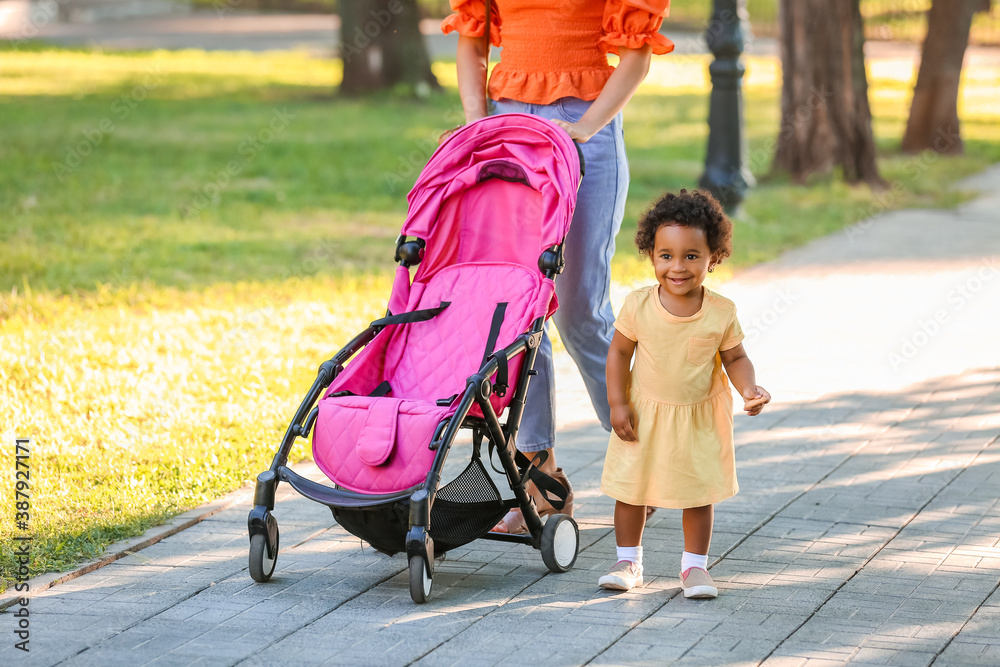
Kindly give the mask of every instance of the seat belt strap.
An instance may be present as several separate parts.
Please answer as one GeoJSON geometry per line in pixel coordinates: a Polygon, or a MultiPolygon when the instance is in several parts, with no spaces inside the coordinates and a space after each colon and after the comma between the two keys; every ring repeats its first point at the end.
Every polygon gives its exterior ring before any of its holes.
{"type": "Polygon", "coordinates": [[[481,367],[486,364],[490,357],[496,358],[498,363],[497,381],[495,387],[496,392],[501,398],[505,395],[508,384],[508,372],[506,354],[494,355],[495,348],[503,322],[508,302],[499,302],[495,308],[481,363],[481,367]]]}
{"type": "Polygon", "coordinates": [[[403,313],[396,315],[390,315],[371,322],[370,327],[382,327],[390,325],[403,324],[426,321],[434,318],[450,305],[450,302],[441,302],[440,306],[433,308],[403,313]]]}
{"type": "Polygon", "coordinates": [[[391,390],[390,385],[388,381],[383,381],[367,396],[372,397],[383,397],[389,394],[391,390]]]}

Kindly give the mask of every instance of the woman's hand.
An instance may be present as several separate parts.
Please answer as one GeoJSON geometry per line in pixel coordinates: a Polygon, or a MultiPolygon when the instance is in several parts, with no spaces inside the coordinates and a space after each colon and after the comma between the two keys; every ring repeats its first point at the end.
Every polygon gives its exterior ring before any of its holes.
{"type": "Polygon", "coordinates": [[[646,44],[637,49],[620,48],[620,61],[600,93],[578,122],[571,123],[556,119],[552,121],[569,133],[572,138],[580,143],[585,143],[613,120],[635,93],[648,72],[652,53],[651,45],[646,44]]]}
{"type": "Polygon", "coordinates": [[[628,442],[634,442],[638,440],[634,432],[635,420],[630,406],[626,404],[611,407],[611,423],[614,431],[621,440],[628,442]]]}
{"type": "Polygon", "coordinates": [[[764,388],[754,385],[744,390],[742,394],[745,401],[744,409],[749,416],[755,416],[761,412],[766,404],[770,402],[771,396],[764,388]]]}
{"type": "Polygon", "coordinates": [[[580,122],[572,123],[557,119],[553,119],[552,122],[559,126],[569,134],[571,138],[579,143],[585,143],[596,134],[596,131],[589,130],[583,127],[580,122]]]}

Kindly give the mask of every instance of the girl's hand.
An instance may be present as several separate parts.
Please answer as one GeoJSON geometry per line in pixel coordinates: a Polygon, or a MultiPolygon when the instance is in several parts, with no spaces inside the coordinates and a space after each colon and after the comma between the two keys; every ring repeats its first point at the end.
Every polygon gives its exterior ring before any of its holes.
{"type": "Polygon", "coordinates": [[[611,421],[613,429],[617,436],[622,440],[628,442],[636,442],[637,438],[634,431],[635,420],[633,416],[630,406],[626,405],[611,407],[611,421]]]}
{"type": "Polygon", "coordinates": [[[442,133],[439,138],[438,141],[439,146],[443,144],[453,134],[465,125],[459,125],[442,133]]]}
{"type": "Polygon", "coordinates": [[[572,139],[580,143],[586,143],[596,132],[585,129],[579,123],[571,123],[558,119],[554,119],[551,121],[566,131],[572,139]]]}
{"type": "Polygon", "coordinates": [[[745,400],[744,409],[749,416],[755,416],[761,412],[766,404],[770,402],[771,396],[764,388],[755,385],[743,391],[743,397],[745,400]]]}

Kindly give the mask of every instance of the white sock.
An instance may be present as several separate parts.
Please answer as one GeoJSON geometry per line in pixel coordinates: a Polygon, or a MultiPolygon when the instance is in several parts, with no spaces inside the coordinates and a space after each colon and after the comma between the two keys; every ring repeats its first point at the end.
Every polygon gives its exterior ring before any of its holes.
{"type": "Polygon", "coordinates": [[[641,566],[642,564],[642,545],[634,547],[616,547],[617,551],[617,558],[619,561],[626,560],[633,562],[641,566]]]}
{"type": "Polygon", "coordinates": [[[693,567],[707,570],[708,560],[708,555],[695,554],[684,551],[682,555],[681,572],[685,572],[689,569],[693,567]]]}

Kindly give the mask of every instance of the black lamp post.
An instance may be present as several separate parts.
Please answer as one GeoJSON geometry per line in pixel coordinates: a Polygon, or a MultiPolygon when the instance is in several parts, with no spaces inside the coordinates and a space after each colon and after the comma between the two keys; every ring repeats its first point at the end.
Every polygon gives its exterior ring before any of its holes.
{"type": "Polygon", "coordinates": [[[713,0],[713,14],[706,35],[708,45],[715,58],[709,68],[712,84],[709,118],[709,137],[705,170],[699,181],[699,186],[708,190],[722,202],[729,215],[735,215],[748,187],[755,184],[752,174],[745,165],[746,141],[743,131],[742,104],[742,81],[745,69],[741,59],[744,48],[744,22],[747,16],[744,0],[713,0]]]}

